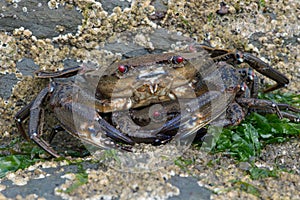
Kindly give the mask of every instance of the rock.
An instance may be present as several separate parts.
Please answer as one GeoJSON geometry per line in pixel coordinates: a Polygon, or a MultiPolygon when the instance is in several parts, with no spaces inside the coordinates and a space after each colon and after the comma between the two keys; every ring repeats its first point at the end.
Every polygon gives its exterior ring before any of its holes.
{"type": "Polygon", "coordinates": [[[26,1],[21,1],[17,3],[8,3],[5,1],[0,1],[0,30],[11,32],[17,28],[24,27],[25,29],[29,29],[32,34],[38,38],[49,38],[57,36],[60,34],[73,33],[77,32],[77,27],[81,24],[82,16],[75,8],[71,9],[67,9],[59,5],[57,9],[50,9],[48,6],[47,0],[37,1],[39,0],[28,0],[26,1]],[[58,29],[57,31],[57,26],[61,26],[65,28],[61,33],[58,29]]]}

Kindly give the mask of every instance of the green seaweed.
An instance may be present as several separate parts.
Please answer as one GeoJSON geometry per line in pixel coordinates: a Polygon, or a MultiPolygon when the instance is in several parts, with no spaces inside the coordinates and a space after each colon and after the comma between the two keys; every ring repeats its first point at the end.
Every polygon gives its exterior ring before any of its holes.
{"type": "Polygon", "coordinates": [[[176,165],[185,171],[186,171],[188,166],[193,164],[196,162],[192,159],[185,158],[181,157],[178,157],[175,161],[174,159],[174,164],[176,165]]]}
{"type": "Polygon", "coordinates": [[[67,193],[71,193],[81,186],[82,185],[86,184],[88,181],[88,175],[84,168],[83,168],[82,164],[79,163],[77,166],[78,166],[78,173],[76,173],[76,177],[74,181],[71,185],[71,186],[67,188],[64,192],[67,193]]]}
{"type": "MultiPolygon", "coordinates": [[[[259,156],[262,146],[272,143],[279,143],[284,142],[288,140],[292,137],[300,136],[300,124],[294,122],[287,119],[279,119],[277,115],[273,114],[262,115],[257,113],[253,112],[238,126],[225,128],[218,133],[220,135],[216,141],[212,152],[225,152],[239,161],[248,161],[252,157],[259,156]]],[[[276,93],[272,94],[260,94],[259,97],[265,99],[271,100],[271,101],[290,104],[297,107],[300,105],[300,95],[288,93],[283,94],[276,93]]]]}
{"type": "Polygon", "coordinates": [[[266,5],[266,4],[265,0],[259,0],[258,4],[258,8],[261,9],[263,9],[266,5]]]}
{"type": "Polygon", "coordinates": [[[5,154],[1,155],[0,156],[0,178],[4,177],[8,172],[12,171],[16,171],[19,169],[24,169],[35,163],[39,161],[43,161],[45,159],[43,159],[38,156],[45,153],[45,151],[40,148],[35,144],[31,142],[21,142],[21,139],[17,137],[17,138],[13,139],[7,146],[1,146],[0,150],[6,152],[10,152],[9,156],[5,154]],[[16,147],[17,145],[20,150],[21,151],[15,151],[15,145],[16,147]]]}
{"type": "Polygon", "coordinates": [[[260,192],[258,188],[251,184],[240,180],[234,180],[230,181],[233,183],[235,189],[239,189],[243,191],[251,194],[256,196],[260,196],[260,192]]]}
{"type": "Polygon", "coordinates": [[[19,169],[24,169],[38,161],[42,160],[40,159],[33,159],[28,155],[10,155],[6,156],[0,157],[0,178],[4,177],[7,173],[11,171],[15,171],[19,169]]]}
{"type": "Polygon", "coordinates": [[[251,178],[251,179],[256,180],[265,178],[270,177],[278,177],[278,172],[283,170],[278,170],[276,169],[272,170],[265,168],[261,168],[254,166],[250,168],[248,172],[251,178]]]}
{"type": "Polygon", "coordinates": [[[117,154],[117,150],[113,149],[108,149],[104,151],[103,151],[102,155],[99,157],[99,161],[105,162],[109,162],[113,160],[119,165],[121,164],[121,161],[118,155],[117,154]]]}

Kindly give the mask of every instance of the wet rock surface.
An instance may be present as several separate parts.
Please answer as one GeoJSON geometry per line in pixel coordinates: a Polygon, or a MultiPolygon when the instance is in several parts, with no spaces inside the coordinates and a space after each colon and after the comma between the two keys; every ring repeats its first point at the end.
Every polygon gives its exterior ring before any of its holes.
{"type": "Polygon", "coordinates": [[[6,100],[11,96],[13,86],[18,82],[18,81],[15,74],[5,74],[0,76],[0,97],[6,100]]]}
{"type": "MultiPolygon", "coordinates": [[[[46,199],[61,200],[59,199],[64,199],[54,194],[54,188],[64,183],[66,179],[61,177],[65,174],[72,173],[78,173],[78,165],[69,165],[67,166],[59,166],[54,168],[50,167],[41,169],[46,176],[36,176],[32,179],[28,181],[26,185],[18,185],[14,184],[13,179],[3,181],[2,184],[6,185],[6,190],[3,191],[3,195],[4,195],[8,198],[14,199],[15,197],[20,196],[24,198],[30,194],[35,194],[46,199]]],[[[99,165],[88,163],[82,163],[85,169],[97,169],[99,165]]],[[[41,166],[31,171],[33,176],[39,172],[41,166]]]]}
{"type": "Polygon", "coordinates": [[[16,67],[20,72],[22,75],[23,76],[33,76],[34,72],[38,70],[39,68],[39,66],[35,64],[33,60],[29,58],[25,58],[16,63],[16,67]]]}
{"type": "Polygon", "coordinates": [[[196,178],[190,177],[184,177],[174,176],[168,181],[172,184],[181,189],[181,193],[179,196],[175,196],[168,199],[171,200],[190,199],[194,199],[203,200],[210,199],[212,192],[204,187],[200,187],[197,182],[198,181],[196,178]]]}
{"type": "Polygon", "coordinates": [[[60,35],[58,34],[76,33],[78,25],[81,25],[82,15],[73,7],[68,9],[68,8],[61,6],[54,6],[49,8],[47,0],[39,1],[31,0],[26,1],[17,1],[14,3],[10,3],[6,1],[1,1],[0,4],[1,9],[0,14],[0,30],[4,31],[11,32],[18,28],[23,27],[30,30],[37,38],[49,38],[60,35]]]}
{"type": "Polygon", "coordinates": [[[115,0],[109,1],[103,0],[101,0],[97,2],[100,2],[104,10],[108,12],[109,15],[113,13],[113,11],[115,8],[116,7],[120,7],[123,11],[125,8],[129,8],[131,6],[130,2],[126,1],[115,0]]]}
{"type": "MultiPolygon", "coordinates": [[[[199,42],[208,41],[214,46],[225,48],[235,48],[250,51],[287,75],[291,82],[288,88],[281,90],[299,93],[300,70],[299,9],[299,1],[291,0],[284,2],[266,2],[262,5],[253,0],[245,2],[236,1],[226,2],[230,8],[225,16],[216,15],[216,11],[220,9],[219,2],[189,1],[165,1],[161,0],[149,1],[67,1],[50,0],[52,1],[22,1],[0,1],[0,112],[0,135],[1,145],[6,146],[19,137],[14,122],[14,116],[19,109],[30,102],[48,82],[33,78],[33,72],[38,69],[49,70],[63,69],[89,61],[100,64],[106,63],[105,58],[111,61],[120,56],[129,57],[164,49],[179,38],[169,39],[165,30],[157,30],[158,26],[185,36],[199,42]],[[145,49],[141,52],[135,45],[124,45],[109,42],[115,40],[114,34],[130,31],[134,32],[137,27],[149,28],[156,33],[151,39],[156,45],[154,50],[145,49]]],[[[263,151],[261,156],[255,165],[271,169],[278,166],[295,173],[280,172],[278,178],[268,178],[260,180],[251,180],[247,171],[250,163],[239,165],[225,155],[209,155],[203,158],[197,148],[193,147],[183,154],[183,159],[194,160],[193,164],[183,167],[175,165],[166,166],[156,171],[136,174],[124,173],[108,168],[101,162],[95,163],[88,156],[78,161],[77,158],[69,158],[73,164],[50,159],[45,162],[37,163],[26,169],[10,173],[0,180],[0,199],[82,199],[86,198],[127,199],[153,199],[154,197],[162,199],[211,199],[300,199],[299,148],[299,138],[287,143],[267,146],[263,151]],[[254,195],[244,190],[245,185],[232,180],[240,180],[255,187],[260,195],[254,195]],[[84,184],[80,184],[75,190],[66,192],[73,185],[78,183],[78,173],[84,176],[84,184]],[[83,162],[83,172],[74,162],[83,162]]],[[[50,130],[58,122],[47,118],[47,126],[50,130]]],[[[57,141],[64,143],[63,137],[57,141]]]]}

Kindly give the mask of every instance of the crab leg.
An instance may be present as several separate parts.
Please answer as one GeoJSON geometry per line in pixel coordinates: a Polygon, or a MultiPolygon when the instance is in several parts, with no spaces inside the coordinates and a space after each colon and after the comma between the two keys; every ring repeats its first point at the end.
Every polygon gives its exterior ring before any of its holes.
{"type": "MultiPolygon", "coordinates": [[[[300,122],[300,118],[298,117],[294,114],[288,113],[289,112],[280,111],[281,115],[285,118],[289,119],[291,121],[295,121],[293,122],[298,123],[300,122]]],[[[248,112],[256,112],[262,114],[277,114],[275,113],[277,112],[272,109],[253,109],[248,112]]]]}
{"type": "Polygon", "coordinates": [[[239,51],[235,50],[233,51],[221,49],[214,48],[204,44],[199,46],[204,49],[210,53],[212,58],[215,60],[219,61],[244,62],[248,64],[260,73],[275,81],[277,83],[276,84],[264,90],[264,92],[268,92],[284,87],[289,84],[289,80],[285,75],[274,69],[269,65],[260,59],[256,57],[249,53],[239,51]]]}
{"type": "Polygon", "coordinates": [[[245,62],[262,74],[275,81],[276,81],[277,84],[269,87],[270,88],[265,89],[264,92],[269,92],[286,86],[289,84],[289,80],[285,75],[274,69],[266,63],[265,62],[249,53],[241,53],[244,60],[244,62],[245,62]]]}
{"type": "Polygon", "coordinates": [[[43,140],[39,138],[40,132],[39,134],[40,121],[39,121],[41,113],[42,113],[40,105],[44,100],[48,93],[48,88],[44,88],[39,94],[36,99],[31,102],[31,103],[27,105],[18,112],[15,117],[16,124],[18,129],[21,133],[27,140],[31,139],[43,149],[53,156],[55,157],[59,157],[59,155],[43,140]],[[30,115],[29,127],[29,131],[28,136],[25,132],[22,124],[25,119],[29,117],[30,115]]]}
{"type": "Polygon", "coordinates": [[[280,119],[284,117],[286,117],[295,121],[295,122],[299,122],[300,121],[299,117],[295,114],[292,114],[281,111],[281,110],[286,109],[284,110],[289,110],[296,113],[300,113],[300,110],[287,104],[277,104],[271,101],[267,100],[251,98],[237,98],[236,101],[241,105],[250,108],[259,109],[256,111],[260,111],[270,113],[276,113],[280,119]]]}
{"type": "Polygon", "coordinates": [[[15,122],[17,126],[18,131],[21,133],[24,138],[28,140],[30,139],[26,133],[25,132],[23,125],[23,121],[29,117],[30,113],[30,107],[31,109],[33,102],[34,104],[34,100],[28,104],[19,111],[17,113],[15,116],[15,122]]]}
{"type": "Polygon", "coordinates": [[[42,110],[41,106],[45,99],[49,93],[49,88],[47,87],[48,88],[44,88],[38,95],[32,104],[30,108],[30,112],[29,131],[29,138],[32,140],[43,149],[53,156],[55,157],[59,157],[59,156],[56,151],[51,148],[47,142],[40,138],[41,132],[41,128],[40,130],[41,124],[41,123],[40,119],[42,114],[42,110]]]}
{"type": "Polygon", "coordinates": [[[77,67],[73,67],[61,70],[61,71],[52,72],[44,71],[39,70],[35,72],[36,77],[41,78],[65,78],[73,76],[77,74],[82,70],[84,70],[84,67],[80,66],[75,66],[77,67]]]}
{"type": "MultiPolygon", "coordinates": [[[[27,140],[31,139],[43,149],[56,158],[60,156],[51,148],[47,142],[40,138],[42,125],[40,117],[42,117],[43,113],[43,108],[42,110],[41,105],[47,96],[50,92],[48,87],[42,90],[38,95],[35,100],[34,100],[24,107],[15,115],[15,119],[16,125],[19,131],[27,140]],[[22,123],[25,119],[29,117],[30,116],[29,126],[29,130],[28,135],[26,134],[22,123]]],[[[82,66],[78,66],[66,69],[56,72],[37,71],[36,76],[40,78],[58,78],[74,76],[79,72],[84,69],[82,66]]]]}
{"type": "Polygon", "coordinates": [[[230,104],[229,103],[228,109],[227,107],[225,118],[218,118],[209,124],[215,126],[220,126],[224,127],[229,126],[236,126],[240,124],[245,117],[245,112],[241,106],[238,103],[234,102],[230,104]]]}
{"type": "Polygon", "coordinates": [[[296,113],[300,113],[300,109],[290,106],[292,105],[281,103],[277,103],[277,107],[278,106],[280,110],[288,110],[296,113]]]}
{"type": "Polygon", "coordinates": [[[101,118],[99,118],[98,122],[109,137],[114,139],[118,141],[125,142],[125,143],[133,145],[134,143],[130,138],[122,134],[119,130],[115,128],[107,122],[101,118]]]}

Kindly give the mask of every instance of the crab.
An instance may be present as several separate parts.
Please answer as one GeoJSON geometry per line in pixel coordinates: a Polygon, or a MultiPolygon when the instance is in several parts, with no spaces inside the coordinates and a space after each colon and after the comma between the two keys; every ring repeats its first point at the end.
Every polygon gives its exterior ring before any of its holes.
{"type": "Polygon", "coordinates": [[[242,121],[249,108],[277,114],[280,118],[285,117],[299,122],[297,115],[300,111],[296,108],[286,104],[277,104],[273,102],[256,98],[258,86],[257,79],[253,72],[252,68],[270,78],[277,83],[264,91],[269,92],[288,85],[289,81],[285,76],[258,58],[250,54],[235,50],[226,50],[213,48],[207,45],[196,44],[190,47],[187,51],[144,55],[116,62],[105,68],[94,69],[84,66],[78,66],[55,72],[41,71],[36,72],[36,78],[50,78],[50,84],[40,92],[35,99],[16,114],[15,119],[18,130],[24,137],[33,141],[52,156],[59,157],[58,153],[42,138],[42,117],[44,105],[48,103],[55,114],[62,128],[72,135],[88,143],[104,148],[124,148],[123,143],[130,146],[140,142],[147,142],[159,144],[165,143],[175,138],[180,139],[188,137],[192,135],[209,123],[227,125],[237,125],[242,121]],[[235,69],[234,65],[242,62],[248,63],[252,67],[247,69],[235,69]],[[22,122],[29,117],[29,130],[26,135],[22,122]],[[152,121],[149,126],[141,125],[141,120],[148,123],[152,121]],[[225,118],[220,118],[223,113],[227,114],[225,118]],[[69,81],[69,77],[75,77],[69,81]]]}
{"type": "MultiPolygon", "coordinates": [[[[220,126],[234,126],[239,125],[248,113],[252,112],[275,114],[281,119],[283,118],[287,118],[296,123],[300,123],[300,119],[298,113],[300,113],[300,109],[287,104],[271,102],[270,100],[258,99],[258,78],[251,67],[249,68],[236,68],[235,65],[245,62],[252,66],[262,74],[276,81],[277,83],[263,90],[266,93],[288,85],[289,80],[282,74],[258,58],[248,53],[235,50],[233,51],[213,48],[206,45],[198,45],[197,48],[205,49],[210,55],[216,63],[218,71],[221,75],[223,82],[223,89],[219,90],[228,94],[232,94],[234,98],[229,98],[226,104],[227,108],[223,116],[217,117],[210,119],[211,116],[208,116],[211,125],[220,126]]],[[[205,117],[194,116],[191,120],[186,120],[189,124],[193,121],[192,126],[197,128],[190,132],[189,128],[183,128],[184,126],[188,127],[181,118],[192,117],[180,109],[180,105],[176,102],[169,102],[164,105],[165,109],[161,113],[172,112],[172,118],[158,130],[150,130],[154,132],[160,132],[150,140],[154,144],[160,144],[168,142],[175,137],[172,133],[178,134],[178,129],[181,128],[182,133],[180,137],[186,136],[192,133],[198,132],[200,136],[206,133],[206,129],[202,128],[203,122],[207,122],[207,116],[205,117]]],[[[130,116],[136,124],[145,124],[150,123],[153,119],[149,117],[149,107],[131,110],[130,116]]],[[[147,132],[140,130],[138,137],[147,135],[147,132]]],[[[127,127],[127,131],[131,127],[133,132],[135,129],[134,124],[132,123],[127,127]]],[[[138,138],[142,141],[148,141],[143,138],[138,138]]],[[[118,116],[123,115],[116,112],[118,116]]],[[[130,122],[127,120],[122,123],[130,122]]],[[[210,79],[209,76],[204,79],[210,79]]],[[[199,87],[203,87],[201,83],[199,87]]],[[[198,85],[194,90],[197,90],[198,85]]],[[[203,113],[207,111],[206,109],[203,113]]]]}

